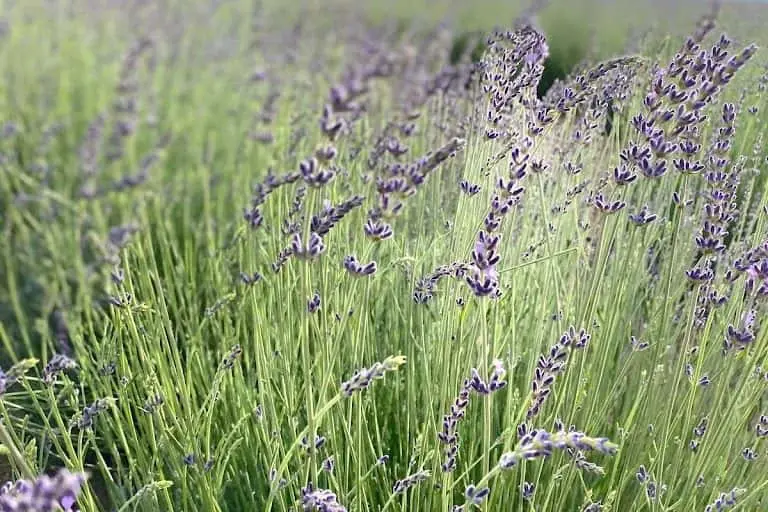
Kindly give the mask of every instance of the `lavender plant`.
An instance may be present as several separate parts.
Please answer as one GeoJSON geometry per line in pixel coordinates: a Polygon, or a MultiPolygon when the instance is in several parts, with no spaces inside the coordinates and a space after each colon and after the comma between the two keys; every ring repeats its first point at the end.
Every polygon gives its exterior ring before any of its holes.
{"type": "MultiPolygon", "coordinates": [[[[471,9],[479,30],[462,34],[456,5],[441,23],[414,2],[351,5],[347,2],[75,2],[69,7],[11,1],[0,19],[0,64],[4,68],[0,113],[0,472],[10,483],[0,491],[0,510],[422,511],[517,510],[761,510],[768,506],[768,324],[768,201],[764,33],[755,16],[727,5],[653,7],[643,38],[614,34],[624,47],[596,48],[545,92],[541,88],[567,40],[552,15],[578,11],[574,4],[473,2],[471,9]]],[[[610,14],[611,5],[578,0],[583,12],[610,14]]],[[[598,40],[613,33],[598,23],[598,40]]]]}

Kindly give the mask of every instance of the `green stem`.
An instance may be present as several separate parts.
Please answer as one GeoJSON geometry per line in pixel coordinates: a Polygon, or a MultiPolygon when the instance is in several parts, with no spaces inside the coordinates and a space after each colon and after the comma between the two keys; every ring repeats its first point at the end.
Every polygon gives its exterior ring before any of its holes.
{"type": "Polygon", "coordinates": [[[6,428],[4,422],[0,420],[0,442],[9,450],[12,459],[23,477],[30,479],[34,479],[36,476],[34,472],[25,459],[24,455],[22,453],[18,448],[13,438],[10,433],[6,428]]]}

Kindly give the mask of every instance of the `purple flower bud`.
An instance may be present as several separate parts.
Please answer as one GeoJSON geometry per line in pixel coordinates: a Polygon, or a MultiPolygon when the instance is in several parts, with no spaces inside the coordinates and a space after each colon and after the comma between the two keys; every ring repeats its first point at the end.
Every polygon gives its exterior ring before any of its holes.
{"type": "Polygon", "coordinates": [[[6,511],[45,511],[62,510],[66,512],[71,512],[87,476],[80,473],[74,474],[65,469],[60,469],[54,476],[40,475],[33,481],[19,480],[11,485],[0,494],[0,510],[6,511]]]}
{"type": "Polygon", "coordinates": [[[308,300],[307,307],[307,311],[311,314],[316,312],[320,309],[321,303],[321,298],[318,292],[315,292],[312,297],[308,300]]]}
{"type": "Polygon", "coordinates": [[[381,241],[389,239],[394,235],[391,227],[389,224],[379,221],[375,221],[369,218],[363,228],[366,237],[374,241],[381,241]]]}
{"type": "Polygon", "coordinates": [[[372,261],[364,264],[358,261],[355,255],[348,255],[344,257],[343,265],[347,272],[354,276],[358,277],[371,276],[376,272],[377,268],[376,262],[372,261]]]}
{"type": "Polygon", "coordinates": [[[631,183],[636,180],[637,176],[631,169],[623,164],[618,167],[615,167],[613,173],[614,181],[619,185],[626,185],[631,183]]]}
{"type": "Polygon", "coordinates": [[[60,374],[67,370],[73,369],[77,367],[77,363],[70,358],[61,354],[55,354],[44,367],[43,374],[43,381],[47,384],[51,384],[56,378],[60,374]]]}
{"type": "Polygon", "coordinates": [[[657,215],[649,211],[648,206],[644,205],[637,213],[629,215],[629,219],[637,226],[643,226],[652,222],[657,218],[657,215]]]}
{"type": "Polygon", "coordinates": [[[462,192],[470,196],[475,195],[480,192],[481,188],[479,185],[473,184],[465,180],[460,180],[460,188],[462,192]]]}

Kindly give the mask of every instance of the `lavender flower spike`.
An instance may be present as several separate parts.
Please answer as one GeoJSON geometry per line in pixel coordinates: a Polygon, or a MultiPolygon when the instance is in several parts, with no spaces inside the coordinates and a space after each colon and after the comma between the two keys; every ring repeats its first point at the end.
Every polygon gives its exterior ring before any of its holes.
{"type": "Polygon", "coordinates": [[[581,432],[575,431],[567,432],[563,431],[552,433],[542,430],[534,429],[523,437],[514,451],[503,453],[498,464],[501,469],[510,469],[517,465],[522,460],[547,457],[551,455],[555,449],[569,449],[586,451],[596,451],[608,455],[614,455],[618,449],[618,445],[612,443],[606,438],[593,438],[581,432]]]}
{"type": "Polygon", "coordinates": [[[63,510],[67,512],[72,511],[81,488],[87,477],[81,473],[72,473],[66,469],[60,469],[55,476],[43,475],[39,476],[33,481],[19,480],[12,484],[10,482],[0,489],[0,510],[4,511],[33,512],[48,510],[63,510]]]}
{"type": "Polygon", "coordinates": [[[383,379],[386,373],[396,371],[407,362],[405,356],[389,356],[382,362],[377,362],[369,368],[364,368],[356,371],[350,379],[341,384],[341,391],[344,396],[351,397],[354,393],[368,388],[374,380],[383,379]]]}
{"type": "Polygon", "coordinates": [[[325,250],[325,246],[322,237],[313,231],[310,234],[309,239],[306,245],[303,244],[301,236],[297,233],[292,237],[290,248],[291,252],[296,258],[307,261],[311,261],[319,257],[325,250]]]}
{"type": "Polygon", "coordinates": [[[367,263],[362,263],[358,261],[355,255],[348,255],[344,257],[343,264],[344,267],[351,276],[360,277],[370,276],[376,273],[377,269],[377,265],[375,261],[371,261],[367,263]]]}
{"type": "Polygon", "coordinates": [[[346,512],[347,509],[339,503],[336,495],[332,491],[324,489],[315,489],[310,481],[306,487],[302,488],[302,509],[306,512],[316,511],[317,512],[346,512]]]}
{"type": "Polygon", "coordinates": [[[400,480],[397,480],[393,488],[393,494],[403,494],[409,489],[427,480],[431,475],[430,471],[426,470],[421,470],[400,480]]]}
{"type": "Polygon", "coordinates": [[[705,507],[705,512],[717,512],[736,506],[739,496],[746,492],[746,489],[734,488],[729,492],[721,492],[713,502],[705,507]]]}

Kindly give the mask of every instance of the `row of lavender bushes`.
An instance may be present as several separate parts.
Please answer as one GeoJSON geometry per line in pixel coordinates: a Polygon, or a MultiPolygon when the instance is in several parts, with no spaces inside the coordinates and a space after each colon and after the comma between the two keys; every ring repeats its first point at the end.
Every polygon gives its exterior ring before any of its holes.
{"type": "Polygon", "coordinates": [[[536,18],[544,3],[536,2],[503,29],[480,32],[456,55],[457,32],[448,22],[370,23],[359,7],[190,2],[136,3],[128,13],[107,1],[81,0],[68,5],[37,1],[9,6],[0,44],[3,75],[0,145],[0,441],[10,480],[0,491],[0,510],[420,511],[519,510],[760,510],[768,505],[766,298],[768,294],[768,205],[764,124],[768,78],[762,53],[734,22],[718,27],[719,5],[687,15],[676,33],[637,32],[617,57],[586,60],[539,97],[551,43],[536,18]]]}

